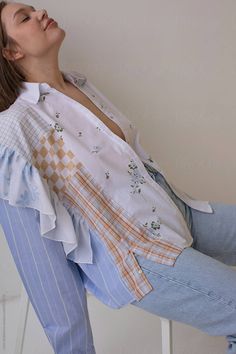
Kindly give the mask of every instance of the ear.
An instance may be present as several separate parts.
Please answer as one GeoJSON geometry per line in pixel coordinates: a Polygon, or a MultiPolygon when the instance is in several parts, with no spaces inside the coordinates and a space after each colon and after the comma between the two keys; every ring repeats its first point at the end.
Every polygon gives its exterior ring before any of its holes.
{"type": "Polygon", "coordinates": [[[23,57],[23,54],[21,52],[13,50],[14,49],[4,48],[2,50],[2,55],[8,60],[14,61],[19,59],[23,57]]]}

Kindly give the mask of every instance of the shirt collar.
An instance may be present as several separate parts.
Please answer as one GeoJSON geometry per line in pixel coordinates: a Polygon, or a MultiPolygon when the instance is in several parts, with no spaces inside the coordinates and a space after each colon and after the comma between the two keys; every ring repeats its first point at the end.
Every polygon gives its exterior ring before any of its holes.
{"type": "MultiPolygon", "coordinates": [[[[36,104],[37,104],[39,100],[41,95],[46,93],[51,87],[50,85],[44,82],[45,83],[29,82],[23,81],[23,88],[20,88],[20,92],[18,97],[23,99],[31,103],[36,104]]],[[[84,75],[74,71],[67,72],[61,71],[63,77],[75,86],[80,87],[85,83],[87,79],[84,75]]]]}

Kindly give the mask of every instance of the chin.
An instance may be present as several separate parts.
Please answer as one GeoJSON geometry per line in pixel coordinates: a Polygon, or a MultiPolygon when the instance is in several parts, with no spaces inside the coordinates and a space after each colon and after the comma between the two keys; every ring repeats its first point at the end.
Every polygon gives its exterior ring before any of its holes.
{"type": "Polygon", "coordinates": [[[52,37],[52,41],[55,43],[56,42],[61,43],[64,39],[66,35],[66,33],[64,29],[59,28],[58,30],[53,33],[51,39],[52,37]]]}
{"type": "Polygon", "coordinates": [[[60,28],[59,28],[61,33],[63,34],[63,37],[67,36],[66,35],[66,31],[64,29],[60,28]]]}

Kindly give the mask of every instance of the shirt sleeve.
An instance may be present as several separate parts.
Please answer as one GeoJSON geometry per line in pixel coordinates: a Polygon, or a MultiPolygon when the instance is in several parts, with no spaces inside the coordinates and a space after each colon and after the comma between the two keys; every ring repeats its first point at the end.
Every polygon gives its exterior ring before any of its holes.
{"type": "MultiPolygon", "coordinates": [[[[84,234],[80,236],[76,231],[71,217],[66,208],[52,189],[50,189],[46,179],[41,176],[39,170],[16,151],[5,146],[0,145],[0,198],[8,201],[10,205],[18,207],[32,208],[38,211],[38,216],[37,221],[39,225],[40,233],[41,237],[50,239],[62,243],[67,259],[79,263],[82,258],[85,258],[83,263],[92,263],[92,251],[91,247],[87,247],[86,257],[83,257],[80,241],[85,239],[89,241],[89,230],[84,227],[82,229],[84,234]]],[[[83,219],[78,216],[79,222],[83,223],[83,219]]]]}
{"type": "Polygon", "coordinates": [[[8,201],[0,198],[0,223],[14,261],[31,303],[47,337],[55,353],[68,353],[95,354],[93,339],[87,306],[87,300],[86,293],[78,265],[72,262],[68,262],[66,258],[61,244],[47,238],[42,238],[40,232],[37,220],[39,216],[39,210],[18,205],[10,205],[8,201]]]}

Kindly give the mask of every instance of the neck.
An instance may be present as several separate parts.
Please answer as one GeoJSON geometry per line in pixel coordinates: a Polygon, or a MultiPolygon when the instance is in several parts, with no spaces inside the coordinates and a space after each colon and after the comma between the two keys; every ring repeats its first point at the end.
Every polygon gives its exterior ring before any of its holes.
{"type": "Polygon", "coordinates": [[[27,68],[27,70],[26,81],[29,82],[46,83],[52,87],[60,91],[67,90],[65,89],[69,86],[65,79],[58,65],[51,65],[51,66],[47,64],[46,66],[39,65],[41,66],[34,66],[34,70],[32,71],[27,68]]]}

